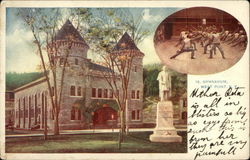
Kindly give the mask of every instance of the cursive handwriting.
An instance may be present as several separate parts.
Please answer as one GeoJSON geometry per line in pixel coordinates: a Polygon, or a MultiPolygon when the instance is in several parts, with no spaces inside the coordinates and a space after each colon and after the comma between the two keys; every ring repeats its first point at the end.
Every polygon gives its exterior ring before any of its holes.
{"type": "Polygon", "coordinates": [[[210,88],[212,87],[209,87],[205,90],[203,90],[203,89],[199,91],[199,88],[195,88],[192,92],[190,96],[191,97],[198,97],[199,98],[206,97],[221,96],[216,92],[218,91],[211,92],[210,94],[210,88]]]}
{"type": "Polygon", "coordinates": [[[209,156],[213,156],[220,158],[227,155],[234,156],[239,152],[244,149],[248,142],[246,138],[242,134],[247,128],[248,119],[247,114],[247,107],[242,103],[242,99],[245,95],[245,88],[233,85],[234,87],[223,85],[223,87],[217,87],[211,88],[212,85],[206,85],[206,87],[200,82],[198,83],[202,86],[193,89],[189,97],[191,98],[193,103],[190,104],[188,128],[189,138],[188,142],[190,151],[195,151],[194,159],[205,157],[205,159],[210,159],[209,156]]]}

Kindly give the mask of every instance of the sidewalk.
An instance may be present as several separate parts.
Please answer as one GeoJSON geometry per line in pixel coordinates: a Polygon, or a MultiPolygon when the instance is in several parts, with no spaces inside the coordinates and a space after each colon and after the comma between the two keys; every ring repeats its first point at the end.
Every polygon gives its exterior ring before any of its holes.
{"type": "MultiPolygon", "coordinates": [[[[115,128],[117,129],[92,129],[76,130],[61,130],[60,133],[62,135],[84,134],[101,133],[118,133],[119,131],[119,129],[115,128]]],[[[6,135],[6,138],[10,138],[23,137],[31,137],[40,136],[44,136],[44,134],[42,133],[35,133],[31,134],[18,134],[10,135],[6,135]]],[[[153,128],[133,128],[128,130],[130,131],[128,132],[139,132],[152,131],[155,129],[153,128]]],[[[187,131],[187,129],[185,128],[177,128],[177,131],[187,131]]],[[[53,135],[53,133],[48,133],[48,135],[53,135]]]]}

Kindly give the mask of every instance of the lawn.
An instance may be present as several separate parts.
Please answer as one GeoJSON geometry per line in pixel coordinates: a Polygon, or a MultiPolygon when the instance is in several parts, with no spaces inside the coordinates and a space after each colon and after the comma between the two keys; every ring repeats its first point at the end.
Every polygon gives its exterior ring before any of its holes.
{"type": "Polygon", "coordinates": [[[44,141],[42,137],[30,137],[8,138],[6,140],[6,152],[9,153],[183,153],[187,152],[187,132],[181,132],[177,133],[183,138],[183,143],[155,143],[149,141],[149,136],[153,132],[133,132],[126,136],[125,135],[124,143],[122,143],[122,149],[118,150],[117,146],[118,133],[97,133],[93,134],[71,135],[67,135],[49,136],[48,140],[44,141]]]}

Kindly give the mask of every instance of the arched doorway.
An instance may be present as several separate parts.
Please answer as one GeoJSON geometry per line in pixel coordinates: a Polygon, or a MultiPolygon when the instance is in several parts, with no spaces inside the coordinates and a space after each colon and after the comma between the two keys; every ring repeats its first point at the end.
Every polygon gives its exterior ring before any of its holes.
{"type": "Polygon", "coordinates": [[[112,108],[105,105],[104,106],[104,107],[98,109],[94,112],[93,117],[93,124],[95,128],[109,128],[116,127],[117,123],[117,111],[116,111],[112,108]]]}

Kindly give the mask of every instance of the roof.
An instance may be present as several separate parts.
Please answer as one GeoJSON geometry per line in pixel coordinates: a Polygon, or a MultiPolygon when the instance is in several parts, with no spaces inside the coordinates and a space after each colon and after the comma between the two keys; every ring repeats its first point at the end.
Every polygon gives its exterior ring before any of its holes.
{"type": "Polygon", "coordinates": [[[68,19],[65,23],[57,33],[55,37],[56,40],[66,40],[70,37],[68,36],[73,36],[73,38],[74,40],[83,42],[84,44],[88,46],[84,39],[73,25],[68,19]]]}
{"type": "Polygon", "coordinates": [[[44,77],[46,76],[42,77],[38,79],[24,85],[18,88],[14,89],[14,92],[16,92],[20,91],[24,89],[26,89],[35,85],[37,85],[46,81],[46,77],[44,77]]]}
{"type": "Polygon", "coordinates": [[[133,40],[132,39],[126,31],[121,38],[113,49],[113,51],[129,50],[135,50],[140,51],[137,47],[133,40]]]}
{"type": "Polygon", "coordinates": [[[104,66],[90,62],[89,63],[89,69],[95,70],[98,71],[107,72],[111,72],[112,70],[104,66]]]}

